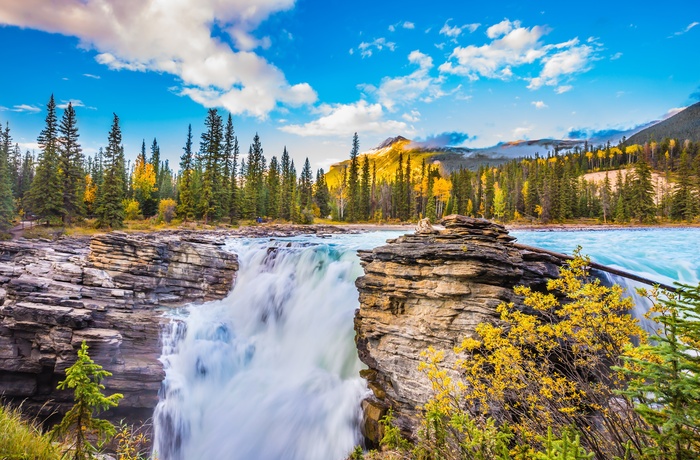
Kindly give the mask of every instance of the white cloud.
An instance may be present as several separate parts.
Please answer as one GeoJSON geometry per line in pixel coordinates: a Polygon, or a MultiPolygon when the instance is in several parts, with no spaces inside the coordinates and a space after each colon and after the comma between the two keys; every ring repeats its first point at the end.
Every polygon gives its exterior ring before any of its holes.
{"type": "Polygon", "coordinates": [[[402,26],[404,29],[408,29],[410,30],[415,29],[415,25],[414,23],[409,21],[405,21],[402,25],[402,26]]]}
{"type": "MultiPolygon", "coordinates": [[[[381,51],[385,49],[392,51],[396,50],[396,43],[388,41],[385,37],[382,37],[375,39],[371,42],[361,42],[357,47],[362,57],[362,58],[371,57],[374,51],[381,51]]],[[[350,49],[350,55],[354,54],[354,50],[350,49]]]]}
{"type": "Polygon", "coordinates": [[[507,34],[512,30],[520,27],[520,21],[516,21],[512,22],[505,18],[502,22],[493,25],[488,28],[486,32],[487,36],[491,39],[497,38],[507,34]]]}
{"type": "Polygon", "coordinates": [[[610,56],[610,60],[615,60],[620,59],[623,55],[623,53],[622,52],[618,52],[610,56]]]}
{"type": "Polygon", "coordinates": [[[421,114],[418,110],[413,109],[408,113],[404,113],[401,118],[408,122],[413,123],[420,121],[421,114]]]}
{"type": "Polygon", "coordinates": [[[19,146],[22,151],[31,150],[40,150],[40,145],[36,142],[19,142],[18,144],[19,146]]]}
{"type": "Polygon", "coordinates": [[[449,22],[453,19],[448,19],[440,30],[439,33],[450,38],[455,39],[462,34],[465,29],[472,33],[478,29],[481,24],[479,23],[466,24],[462,26],[450,26],[449,22]]]}
{"type": "Polygon", "coordinates": [[[198,101],[223,107],[236,114],[246,113],[263,118],[280,103],[314,103],[317,96],[308,84],[290,85],[280,70],[252,50],[272,45],[268,37],[257,38],[253,34],[259,24],[272,14],[293,7],[295,0],[238,0],[234,2],[215,0],[181,0],[173,3],[156,0],[65,0],[47,3],[43,0],[26,0],[5,5],[0,12],[0,23],[38,29],[50,32],[80,37],[80,47],[97,51],[96,61],[114,70],[153,71],[176,75],[182,82],[182,93],[198,101]],[[213,23],[235,43],[234,50],[223,40],[212,35],[213,23]]]}
{"type": "Polygon", "coordinates": [[[594,48],[589,45],[578,45],[577,41],[573,41],[572,45],[567,49],[545,57],[541,60],[545,63],[539,76],[531,79],[528,88],[532,89],[536,89],[544,85],[551,86],[558,86],[561,76],[584,72],[589,69],[591,60],[594,59],[594,48]]]}
{"type": "Polygon", "coordinates": [[[699,22],[692,22],[684,29],[680,31],[676,32],[672,35],[669,38],[682,35],[688,32],[692,29],[700,24],[699,22]]]}
{"type": "Polygon", "coordinates": [[[0,111],[6,111],[32,113],[37,113],[41,111],[41,108],[37,106],[26,104],[18,104],[20,105],[15,105],[11,108],[0,106],[0,111]]]}
{"type": "Polygon", "coordinates": [[[555,90],[555,93],[560,94],[566,93],[572,89],[573,89],[573,86],[569,85],[560,85],[562,86],[558,86],[555,90]]]}
{"type": "Polygon", "coordinates": [[[539,100],[541,101],[532,101],[531,104],[537,109],[543,109],[548,107],[544,102],[544,101],[539,100]]]}
{"type": "Polygon", "coordinates": [[[527,139],[527,134],[531,132],[533,128],[533,126],[524,126],[520,127],[517,127],[513,130],[512,134],[514,139],[518,140],[521,139],[527,139]]]}
{"type": "Polygon", "coordinates": [[[64,110],[67,108],[69,103],[71,103],[73,107],[73,108],[80,107],[85,107],[84,103],[80,100],[74,99],[72,99],[67,101],[62,99],[61,103],[56,105],[57,108],[64,110]]]}
{"type": "MultiPolygon", "coordinates": [[[[454,48],[448,60],[439,66],[439,72],[467,77],[473,81],[483,77],[506,80],[517,77],[514,72],[515,67],[542,63],[542,69],[537,77],[527,78],[530,82],[529,89],[535,89],[544,85],[556,86],[563,77],[587,71],[590,67],[590,62],[596,59],[600,46],[592,36],[587,44],[581,44],[577,38],[558,43],[544,44],[542,39],[550,30],[544,26],[523,27],[520,21],[504,20],[487,28],[486,35],[491,41],[481,46],[471,45],[464,47],[458,46],[454,48]]],[[[568,90],[565,85],[559,87],[568,90]]]]}
{"type": "Polygon", "coordinates": [[[83,76],[94,79],[101,79],[101,77],[100,76],[88,73],[84,73],[83,76]]]}
{"type": "Polygon", "coordinates": [[[388,132],[401,133],[407,133],[407,126],[405,122],[384,119],[384,111],[381,104],[370,104],[366,101],[361,100],[355,103],[347,104],[321,105],[320,109],[324,114],[317,119],[301,125],[289,125],[279,128],[285,132],[295,134],[303,137],[316,136],[331,136],[350,135],[355,132],[384,134],[388,132]]]}
{"type": "Polygon", "coordinates": [[[373,96],[386,108],[390,111],[394,111],[398,105],[407,104],[418,100],[429,102],[447,95],[442,89],[442,78],[436,78],[429,75],[430,71],[433,67],[433,61],[431,57],[415,49],[409,54],[408,59],[410,63],[418,65],[418,69],[408,75],[397,77],[384,77],[378,87],[371,85],[359,85],[360,89],[373,96]]]}

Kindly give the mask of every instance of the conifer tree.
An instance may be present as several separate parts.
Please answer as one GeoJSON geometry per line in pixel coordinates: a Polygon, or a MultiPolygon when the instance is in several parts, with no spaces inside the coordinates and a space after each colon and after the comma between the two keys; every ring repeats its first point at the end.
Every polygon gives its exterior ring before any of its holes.
{"type": "Polygon", "coordinates": [[[82,149],[78,141],[79,136],[77,124],[76,113],[70,101],[65,110],[59,127],[60,139],[58,145],[60,173],[62,192],[62,208],[64,225],[70,225],[77,218],[84,214],[83,200],[84,190],[84,178],[82,149]]]}
{"type": "Polygon", "coordinates": [[[52,94],[47,105],[47,114],[45,120],[45,126],[38,138],[38,142],[41,149],[38,162],[35,178],[30,188],[30,198],[32,210],[35,214],[48,222],[61,218],[63,214],[63,197],[61,180],[59,176],[58,137],[58,125],[55,111],[57,107],[52,94]]]}
{"type": "Polygon", "coordinates": [[[12,182],[9,161],[9,146],[11,143],[9,131],[9,124],[7,124],[5,131],[0,133],[2,136],[2,142],[0,142],[0,231],[6,231],[11,225],[12,220],[14,216],[14,204],[12,186],[12,182]]]}
{"type": "Polygon", "coordinates": [[[369,159],[367,154],[363,158],[361,173],[360,200],[360,218],[363,220],[370,220],[371,196],[371,181],[369,159]]]}
{"type": "Polygon", "coordinates": [[[697,212],[698,198],[694,193],[691,175],[691,166],[689,157],[685,148],[680,156],[676,182],[671,204],[671,215],[673,219],[691,221],[697,212]]]}
{"type": "Polygon", "coordinates": [[[264,176],[266,167],[263,150],[259,135],[256,133],[249,149],[247,168],[244,187],[245,199],[244,215],[249,218],[262,217],[265,213],[264,204],[264,176]]]}
{"type": "Polygon", "coordinates": [[[322,168],[317,171],[316,180],[314,188],[314,200],[319,209],[320,217],[322,218],[326,218],[331,214],[330,201],[330,193],[325,178],[324,170],[322,168]]]}
{"type": "Polygon", "coordinates": [[[231,113],[229,113],[224,132],[224,142],[222,152],[222,162],[221,185],[218,195],[218,199],[220,203],[220,217],[231,217],[232,201],[234,195],[233,189],[235,185],[234,175],[232,174],[233,166],[234,140],[234,130],[231,113]]]}
{"type": "Polygon", "coordinates": [[[280,204],[281,194],[280,189],[281,183],[279,163],[275,155],[271,158],[267,178],[267,214],[270,218],[275,219],[279,218],[280,214],[280,204]]]}
{"type": "Polygon", "coordinates": [[[62,440],[68,448],[63,458],[74,460],[93,460],[99,449],[91,443],[97,441],[98,446],[109,440],[115,435],[116,429],[109,421],[96,418],[97,413],[117,406],[123,395],[117,393],[106,397],[101,393],[105,388],[101,381],[112,374],[104,369],[90,358],[87,344],[83,340],[76,362],[66,370],[66,378],[58,383],[58,390],[74,389],[74,405],[65,415],[60,423],[51,430],[51,437],[62,440]]]}
{"type": "Polygon", "coordinates": [[[283,152],[281,159],[281,196],[280,205],[281,203],[280,216],[286,220],[291,220],[293,212],[293,202],[294,182],[296,182],[296,178],[292,178],[291,172],[290,157],[285,146],[283,152]]]}
{"type": "Polygon", "coordinates": [[[220,185],[219,161],[221,154],[223,135],[222,119],[218,113],[217,109],[209,109],[205,122],[206,131],[201,135],[200,154],[200,158],[202,170],[201,193],[197,206],[200,214],[205,222],[217,216],[219,203],[215,201],[216,191],[216,187],[220,185]]]}
{"type": "Polygon", "coordinates": [[[232,221],[236,220],[240,217],[242,208],[241,199],[238,171],[239,145],[237,136],[234,136],[233,141],[232,166],[231,175],[231,191],[229,215],[232,221]]]}
{"type": "Polygon", "coordinates": [[[313,175],[308,157],[307,157],[304,164],[299,180],[300,208],[302,210],[311,208],[313,196],[313,175]]]}
{"type": "Polygon", "coordinates": [[[426,211],[426,217],[433,223],[437,222],[436,204],[435,202],[433,182],[433,176],[430,165],[428,166],[427,173],[427,190],[426,194],[427,198],[426,211]]]}
{"type": "Polygon", "coordinates": [[[178,185],[178,197],[179,201],[177,211],[178,216],[186,221],[194,219],[195,205],[193,192],[194,158],[192,150],[192,130],[191,123],[188,127],[188,132],[185,145],[183,148],[183,153],[180,158],[180,167],[178,185]]]}
{"type": "Polygon", "coordinates": [[[359,152],[359,139],[357,133],[354,133],[352,143],[352,147],[350,155],[350,164],[348,174],[348,202],[347,206],[348,210],[347,215],[349,221],[354,222],[360,217],[360,194],[359,171],[359,162],[358,158],[359,152]]]}
{"type": "Polygon", "coordinates": [[[103,183],[99,190],[98,205],[96,212],[98,226],[102,228],[122,228],[124,219],[124,210],[122,202],[125,198],[124,172],[125,168],[121,129],[119,125],[119,117],[113,113],[113,122],[108,137],[108,145],[104,152],[103,165],[103,183]]]}
{"type": "Polygon", "coordinates": [[[638,219],[640,223],[649,223],[655,220],[654,190],[651,178],[651,169],[648,163],[643,159],[639,159],[635,165],[634,174],[631,191],[632,197],[631,203],[633,203],[632,216],[638,219]]]}

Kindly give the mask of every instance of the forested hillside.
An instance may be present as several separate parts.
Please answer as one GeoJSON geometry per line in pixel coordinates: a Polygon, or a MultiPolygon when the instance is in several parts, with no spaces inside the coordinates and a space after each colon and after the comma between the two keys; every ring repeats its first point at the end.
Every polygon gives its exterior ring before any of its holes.
{"type": "Polygon", "coordinates": [[[680,112],[669,118],[640,131],[629,138],[626,143],[628,145],[637,144],[641,144],[654,141],[658,142],[664,139],[668,138],[697,141],[700,141],[700,102],[686,108],[680,112]]]}
{"type": "Polygon", "coordinates": [[[7,230],[14,221],[30,215],[55,225],[91,224],[103,228],[121,228],[126,220],[233,222],[243,219],[277,219],[308,223],[319,217],[348,222],[365,221],[413,221],[426,216],[434,221],[451,213],[508,221],[560,222],[579,219],[597,219],[603,222],[656,222],[660,220],[694,221],[700,214],[700,142],[682,138],[666,138],[641,144],[590,145],[586,143],[565,154],[555,153],[491,164],[486,163],[472,169],[450,163],[449,152],[410,148],[410,141],[399,137],[369,155],[360,155],[360,139],[356,133],[350,146],[350,157],[326,174],[322,168],[314,173],[307,158],[299,172],[287,149],[266,159],[260,137],[256,133],[245,154],[236,136],[231,115],[225,118],[214,108],[207,112],[204,131],[197,140],[190,127],[183,135],[183,149],[177,174],[161,156],[157,140],[143,144],[133,163],[126,161],[119,118],[115,113],[105,147],[92,157],[83,156],[75,111],[69,103],[59,119],[53,95],[47,105],[46,125],[37,138],[40,149],[36,158],[13,143],[11,127],[6,123],[0,134],[0,229],[7,230]]]}

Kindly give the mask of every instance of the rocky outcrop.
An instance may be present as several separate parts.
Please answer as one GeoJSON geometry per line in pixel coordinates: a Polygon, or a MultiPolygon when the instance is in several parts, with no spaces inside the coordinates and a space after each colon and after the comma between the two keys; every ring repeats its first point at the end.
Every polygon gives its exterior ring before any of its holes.
{"type": "Polygon", "coordinates": [[[236,256],[223,249],[223,237],[184,232],[140,234],[113,232],[91,238],[64,238],[54,242],[21,240],[0,243],[0,395],[15,401],[23,401],[23,409],[43,416],[64,411],[72,401],[72,393],[56,391],[57,382],[64,378],[65,369],[74,362],[77,348],[84,339],[89,344],[91,357],[114,375],[104,381],[107,393],[118,392],[125,395],[112,417],[144,420],[151,415],[164,374],[159,358],[161,353],[160,330],[163,319],[162,307],[222,298],[230,291],[238,266],[236,256]]]}
{"type": "Polygon", "coordinates": [[[444,230],[438,232],[423,223],[415,235],[405,235],[371,251],[359,252],[365,274],[356,281],[359,292],[360,306],[355,319],[356,340],[360,358],[369,368],[362,372],[373,394],[363,402],[365,437],[376,443],[381,437],[378,421],[389,407],[393,408],[397,423],[408,436],[416,429],[416,417],[420,408],[432,394],[429,382],[418,370],[421,352],[432,346],[438,349],[450,349],[474,332],[476,324],[496,318],[496,307],[502,302],[519,302],[511,289],[518,284],[538,286],[557,274],[558,260],[554,257],[516,249],[511,242],[515,239],[501,226],[484,220],[452,215],[443,220],[444,230]]]}

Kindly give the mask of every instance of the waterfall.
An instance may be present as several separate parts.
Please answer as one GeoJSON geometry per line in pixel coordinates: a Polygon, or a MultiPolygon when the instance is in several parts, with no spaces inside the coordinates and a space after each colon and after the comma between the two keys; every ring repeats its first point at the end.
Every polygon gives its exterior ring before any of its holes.
{"type": "Polygon", "coordinates": [[[161,460],[232,459],[343,459],[359,441],[360,400],[367,394],[366,383],[358,376],[361,366],[354,343],[353,315],[359,305],[354,281],[362,272],[357,255],[348,245],[314,244],[249,240],[231,243],[240,260],[240,270],[233,290],[225,299],[187,308],[175,314],[169,328],[164,332],[162,361],[166,372],[159,403],[154,414],[154,454],[161,460]]]}

